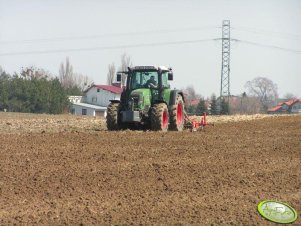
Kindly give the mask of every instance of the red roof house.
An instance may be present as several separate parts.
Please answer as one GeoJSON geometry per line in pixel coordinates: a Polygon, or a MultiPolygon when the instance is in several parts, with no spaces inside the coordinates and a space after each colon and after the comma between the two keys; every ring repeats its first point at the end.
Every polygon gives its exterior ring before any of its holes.
{"type": "Polygon", "coordinates": [[[90,87],[86,90],[85,89],[85,93],[89,91],[91,89],[95,87],[98,89],[102,89],[113,93],[120,94],[122,93],[123,89],[119,87],[111,85],[93,85],[90,87]]]}
{"type": "MultiPolygon", "coordinates": [[[[80,98],[80,102],[77,102],[72,104],[71,113],[77,115],[103,116],[106,117],[107,111],[107,107],[109,104],[111,99],[112,100],[119,100],[123,89],[119,87],[111,85],[98,85],[92,84],[88,89],[84,91],[84,96],[80,98]]],[[[74,99],[74,97],[69,97],[69,99],[74,99]]]]}
{"type": "Polygon", "coordinates": [[[277,106],[271,107],[273,108],[268,109],[268,113],[271,114],[278,114],[295,113],[301,113],[301,98],[297,99],[294,99],[283,102],[278,103],[277,106]]]}

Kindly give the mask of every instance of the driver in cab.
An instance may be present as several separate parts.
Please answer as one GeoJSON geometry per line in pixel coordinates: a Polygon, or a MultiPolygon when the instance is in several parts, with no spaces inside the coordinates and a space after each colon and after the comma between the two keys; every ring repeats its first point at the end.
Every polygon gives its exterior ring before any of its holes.
{"type": "Polygon", "coordinates": [[[148,79],[145,85],[146,87],[153,88],[157,88],[157,83],[154,76],[151,76],[149,80],[148,79]]]}

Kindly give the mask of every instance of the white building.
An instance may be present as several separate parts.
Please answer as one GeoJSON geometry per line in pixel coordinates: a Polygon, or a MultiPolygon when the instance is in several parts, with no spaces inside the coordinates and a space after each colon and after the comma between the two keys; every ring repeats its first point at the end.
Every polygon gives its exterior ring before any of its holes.
{"type": "Polygon", "coordinates": [[[80,115],[95,116],[99,116],[106,117],[107,113],[107,107],[105,107],[94,105],[83,103],[73,103],[72,106],[71,113],[75,115],[80,115]]]}
{"type": "Polygon", "coordinates": [[[301,114],[301,99],[297,99],[296,102],[295,100],[291,107],[291,111],[290,112],[294,114],[301,114]]]}
{"type": "Polygon", "coordinates": [[[93,85],[85,91],[84,102],[90,104],[94,105],[103,106],[107,107],[109,104],[111,99],[112,100],[119,100],[122,90],[122,88],[114,86],[108,85],[93,85]]]}
{"type": "Polygon", "coordinates": [[[101,116],[106,117],[107,113],[107,107],[109,104],[111,99],[112,100],[119,100],[122,90],[122,88],[116,86],[106,85],[94,85],[90,87],[84,92],[85,95],[81,98],[72,96],[68,98],[72,104],[71,111],[72,114],[77,115],[98,116],[101,116]],[[77,101],[80,100],[80,102],[77,101]]]}

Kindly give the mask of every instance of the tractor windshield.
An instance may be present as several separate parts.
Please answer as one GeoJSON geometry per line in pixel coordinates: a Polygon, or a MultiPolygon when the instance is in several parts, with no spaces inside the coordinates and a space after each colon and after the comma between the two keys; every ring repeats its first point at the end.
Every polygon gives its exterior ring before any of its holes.
{"type": "Polygon", "coordinates": [[[146,88],[155,88],[155,90],[158,86],[158,72],[156,71],[134,71],[131,80],[131,89],[146,88]]]}

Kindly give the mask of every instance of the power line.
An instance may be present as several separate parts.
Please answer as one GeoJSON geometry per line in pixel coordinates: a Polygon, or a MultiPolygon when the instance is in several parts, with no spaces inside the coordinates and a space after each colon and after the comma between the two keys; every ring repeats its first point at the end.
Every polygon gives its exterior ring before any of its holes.
{"type": "Polygon", "coordinates": [[[242,43],[256,46],[261,47],[270,48],[278,50],[286,51],[295,53],[300,54],[301,54],[301,50],[298,50],[286,48],[278,46],[271,45],[259,43],[246,40],[236,39],[231,39],[231,41],[239,42],[242,43]]]}
{"type": "MultiPolygon", "coordinates": [[[[107,50],[114,49],[135,48],[143,47],[162,46],[173,45],[188,44],[192,44],[204,42],[215,41],[219,41],[222,39],[220,38],[212,38],[210,39],[206,39],[188,40],[169,42],[163,42],[147,43],[128,45],[105,46],[101,47],[97,47],[77,48],[62,49],[50,50],[42,50],[32,51],[14,52],[0,53],[0,57],[1,56],[24,55],[37,54],[58,53],[69,52],[81,52],[88,51],[107,50]]],[[[233,42],[238,42],[242,43],[256,46],[260,47],[269,48],[300,54],[301,52],[300,50],[296,50],[282,47],[278,46],[264,44],[250,41],[246,40],[238,39],[231,38],[230,40],[233,42]]]]}
{"type": "MultiPolygon", "coordinates": [[[[43,38],[39,39],[12,40],[0,41],[0,44],[7,44],[28,43],[51,42],[64,41],[80,40],[91,39],[95,39],[109,37],[116,37],[129,36],[140,35],[153,34],[172,33],[188,31],[196,31],[214,29],[219,29],[222,27],[216,26],[204,26],[202,27],[197,27],[181,28],[169,29],[153,30],[133,32],[121,33],[115,33],[99,35],[78,36],[64,37],[43,38]]],[[[260,29],[256,29],[247,27],[231,27],[231,30],[244,31],[251,33],[263,35],[269,35],[275,37],[275,35],[286,36],[284,37],[279,37],[281,38],[285,38],[289,37],[293,39],[297,39],[297,40],[301,39],[301,35],[279,32],[272,31],[260,29]]]]}
{"type": "Polygon", "coordinates": [[[7,44],[26,43],[49,42],[63,41],[80,40],[91,39],[95,39],[109,37],[114,37],[131,36],[138,35],[153,34],[172,33],[188,31],[197,31],[211,29],[218,29],[219,27],[210,26],[206,26],[204,27],[198,27],[182,28],[159,30],[140,31],[136,32],[118,33],[105,34],[101,35],[78,36],[70,37],[56,37],[52,38],[32,39],[20,40],[4,41],[0,41],[0,44],[7,44]]]}
{"type": "Polygon", "coordinates": [[[244,27],[231,27],[232,30],[243,31],[249,32],[250,33],[262,35],[266,35],[273,36],[273,37],[278,36],[278,38],[287,38],[296,40],[300,40],[301,39],[301,35],[287,33],[272,31],[264,30],[260,29],[256,29],[244,27]]]}
{"type": "Polygon", "coordinates": [[[113,49],[134,48],[143,47],[162,46],[171,45],[186,44],[190,44],[204,42],[220,40],[220,38],[216,38],[212,39],[206,39],[190,40],[182,41],[166,42],[146,43],[142,44],[124,45],[109,46],[97,47],[77,48],[64,49],[50,50],[31,51],[17,52],[0,53],[0,56],[24,55],[37,54],[57,53],[68,52],[78,52],[87,51],[108,50],[113,49]]]}

